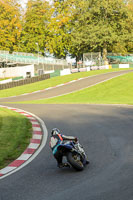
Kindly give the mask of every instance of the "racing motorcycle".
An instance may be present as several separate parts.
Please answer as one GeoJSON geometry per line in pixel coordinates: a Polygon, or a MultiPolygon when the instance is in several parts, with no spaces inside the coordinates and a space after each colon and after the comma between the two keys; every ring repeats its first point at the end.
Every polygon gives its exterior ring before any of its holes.
{"type": "Polygon", "coordinates": [[[82,171],[84,168],[86,164],[86,156],[83,148],[79,143],[79,142],[76,143],[71,141],[70,142],[66,142],[59,145],[57,149],[62,155],[63,156],[65,156],[68,162],[75,170],[82,171]]]}

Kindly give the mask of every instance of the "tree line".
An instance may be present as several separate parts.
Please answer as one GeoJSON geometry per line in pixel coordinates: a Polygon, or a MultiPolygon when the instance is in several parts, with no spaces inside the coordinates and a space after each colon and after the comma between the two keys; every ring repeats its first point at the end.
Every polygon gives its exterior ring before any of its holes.
{"type": "Polygon", "coordinates": [[[15,51],[32,53],[41,52],[44,56],[48,53],[52,54],[58,58],[65,58],[68,54],[74,57],[78,60],[82,58],[83,53],[100,51],[106,61],[107,52],[126,53],[133,52],[133,0],[60,0],[54,0],[52,3],[45,0],[28,0],[25,10],[23,9],[18,0],[0,0],[0,50],[7,50],[11,52],[15,51]]]}

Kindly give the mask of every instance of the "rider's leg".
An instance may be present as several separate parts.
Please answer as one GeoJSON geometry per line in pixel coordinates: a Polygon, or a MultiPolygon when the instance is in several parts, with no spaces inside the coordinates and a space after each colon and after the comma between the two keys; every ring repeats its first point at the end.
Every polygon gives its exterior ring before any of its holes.
{"type": "Polygon", "coordinates": [[[57,166],[60,168],[66,167],[70,167],[71,166],[67,163],[62,163],[63,157],[61,153],[57,151],[54,155],[54,156],[57,161],[57,166]]]}
{"type": "Polygon", "coordinates": [[[54,156],[57,161],[57,165],[59,168],[63,167],[64,164],[62,162],[63,157],[61,153],[57,151],[54,155],[54,156]]]}

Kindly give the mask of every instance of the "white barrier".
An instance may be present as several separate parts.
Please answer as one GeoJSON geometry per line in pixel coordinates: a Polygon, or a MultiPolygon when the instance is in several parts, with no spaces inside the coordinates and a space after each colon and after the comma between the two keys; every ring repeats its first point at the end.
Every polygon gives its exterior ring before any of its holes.
{"type": "Polygon", "coordinates": [[[109,69],[109,65],[102,65],[104,66],[99,66],[99,69],[109,69]]]}
{"type": "Polygon", "coordinates": [[[91,70],[98,70],[100,68],[97,66],[91,66],[91,70]]]}
{"type": "Polygon", "coordinates": [[[17,67],[12,67],[0,68],[0,78],[4,78],[13,77],[23,76],[25,78],[27,77],[27,73],[30,73],[31,77],[35,76],[34,75],[34,65],[29,65],[25,66],[17,67]]]}
{"type": "Polygon", "coordinates": [[[78,69],[79,68],[74,68],[76,69],[72,69],[71,72],[71,73],[75,73],[79,72],[78,69]]]}
{"type": "Polygon", "coordinates": [[[87,71],[87,68],[79,68],[79,72],[83,72],[87,71]]]}
{"type": "Polygon", "coordinates": [[[12,79],[8,79],[0,81],[0,84],[4,84],[7,83],[12,82],[12,79]]]}
{"type": "Polygon", "coordinates": [[[129,68],[129,64],[119,64],[119,68],[129,68]]]}
{"type": "Polygon", "coordinates": [[[45,74],[48,74],[56,72],[53,70],[49,70],[51,71],[45,71],[45,74]]]}
{"type": "Polygon", "coordinates": [[[87,71],[90,71],[91,68],[89,67],[87,67],[87,71]]]}
{"type": "Polygon", "coordinates": [[[70,69],[65,69],[60,71],[60,76],[71,74],[71,73],[70,69]]]}

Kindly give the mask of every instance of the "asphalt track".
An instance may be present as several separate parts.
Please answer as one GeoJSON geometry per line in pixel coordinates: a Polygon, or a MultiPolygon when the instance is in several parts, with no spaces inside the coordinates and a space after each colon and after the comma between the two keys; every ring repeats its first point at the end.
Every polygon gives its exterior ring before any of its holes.
{"type": "MultiPolygon", "coordinates": [[[[46,146],[34,160],[22,169],[11,175],[1,180],[0,181],[0,200],[63,200],[61,199],[68,200],[68,199],[77,200],[133,200],[133,142],[133,106],[85,105],[17,105],[13,104],[10,106],[20,108],[33,113],[41,118],[44,121],[49,133],[53,127],[58,127],[64,134],[77,136],[83,145],[91,163],[83,172],[76,172],[72,169],[63,169],[61,170],[56,167],[56,163],[49,148],[49,136],[46,146]]],[[[87,81],[89,85],[89,80],[87,80],[87,81]]]]}

